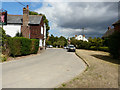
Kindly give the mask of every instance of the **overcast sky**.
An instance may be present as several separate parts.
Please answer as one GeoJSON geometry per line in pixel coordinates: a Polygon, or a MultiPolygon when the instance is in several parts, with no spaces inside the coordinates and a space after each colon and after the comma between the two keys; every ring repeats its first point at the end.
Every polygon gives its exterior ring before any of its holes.
{"type": "Polygon", "coordinates": [[[67,37],[76,35],[83,34],[81,28],[85,28],[84,35],[85,33],[86,37],[101,37],[106,31],[108,27],[109,26],[110,26],[117,20],[118,14],[118,3],[112,2],[64,2],[58,3],[51,2],[47,3],[44,3],[42,7],[35,10],[36,11],[40,13],[42,13],[46,14],[46,15],[49,20],[51,25],[51,29],[50,33],[58,36],[62,35],[67,37]]]}
{"type": "MultiPolygon", "coordinates": [[[[78,35],[83,34],[82,29],[80,28],[85,28],[84,34],[85,34],[87,38],[90,37],[101,37],[107,30],[108,26],[112,26],[112,23],[116,22],[118,18],[118,3],[116,2],[21,2],[25,5],[29,4],[30,6],[30,10],[35,11],[39,13],[45,14],[47,17],[49,21],[50,27],[50,34],[52,34],[56,36],[61,36],[61,35],[66,37],[71,37],[75,35],[78,35]]],[[[4,8],[9,11],[7,12],[10,14],[22,14],[22,10],[23,6],[18,3],[10,2],[12,3],[6,2],[8,3],[3,3],[3,8],[4,8]]]]}

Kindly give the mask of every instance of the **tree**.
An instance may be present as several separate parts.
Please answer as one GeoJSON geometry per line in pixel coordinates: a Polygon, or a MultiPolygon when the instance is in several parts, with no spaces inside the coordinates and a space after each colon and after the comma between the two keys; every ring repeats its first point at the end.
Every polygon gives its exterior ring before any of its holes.
{"type": "Polygon", "coordinates": [[[33,11],[29,11],[29,15],[40,15],[38,13],[33,11]]]}

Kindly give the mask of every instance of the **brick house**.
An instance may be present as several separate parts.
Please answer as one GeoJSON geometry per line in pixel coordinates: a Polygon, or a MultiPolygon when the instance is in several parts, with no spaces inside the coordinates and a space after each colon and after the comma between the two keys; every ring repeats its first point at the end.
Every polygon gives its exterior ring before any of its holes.
{"type": "Polygon", "coordinates": [[[46,27],[44,22],[43,19],[42,15],[29,15],[29,8],[27,4],[27,8],[23,8],[23,15],[7,15],[7,25],[4,25],[3,29],[4,27],[4,31],[5,30],[9,31],[13,29],[11,28],[15,28],[19,31],[22,32],[23,36],[30,39],[39,39],[39,46],[41,47],[45,47],[46,33],[46,27]]]}

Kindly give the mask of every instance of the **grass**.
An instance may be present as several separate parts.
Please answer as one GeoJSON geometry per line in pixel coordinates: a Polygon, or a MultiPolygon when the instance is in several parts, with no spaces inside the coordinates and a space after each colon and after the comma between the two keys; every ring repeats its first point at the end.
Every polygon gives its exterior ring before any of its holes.
{"type": "Polygon", "coordinates": [[[76,52],[79,56],[80,57],[87,61],[88,64],[89,62],[90,67],[87,67],[85,71],[81,74],[69,81],[61,85],[60,88],[118,88],[118,64],[119,66],[118,60],[113,59],[110,57],[108,52],[99,51],[85,50],[77,50],[76,52]]]}

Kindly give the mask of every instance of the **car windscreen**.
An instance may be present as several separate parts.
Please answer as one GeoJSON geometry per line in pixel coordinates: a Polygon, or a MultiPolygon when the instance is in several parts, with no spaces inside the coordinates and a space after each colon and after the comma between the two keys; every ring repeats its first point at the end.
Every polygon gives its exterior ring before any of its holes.
{"type": "Polygon", "coordinates": [[[74,46],[69,46],[70,48],[74,48],[74,46]]]}

